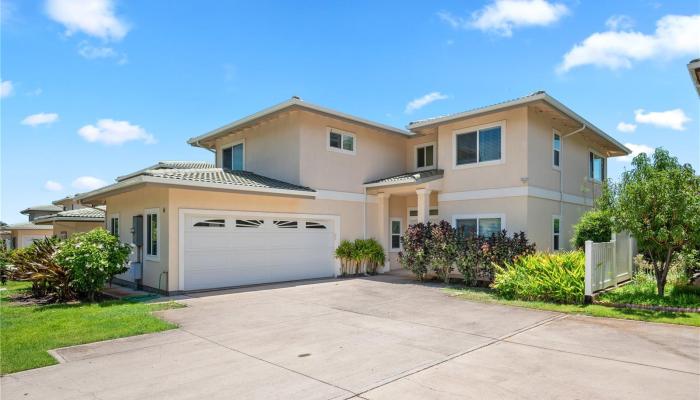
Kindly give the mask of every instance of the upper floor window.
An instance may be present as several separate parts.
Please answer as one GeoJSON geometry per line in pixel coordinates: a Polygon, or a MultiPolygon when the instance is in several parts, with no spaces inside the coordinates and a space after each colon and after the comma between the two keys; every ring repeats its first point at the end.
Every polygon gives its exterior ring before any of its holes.
{"type": "Polygon", "coordinates": [[[556,131],[554,131],[552,141],[552,149],[553,153],[552,157],[552,163],[553,167],[558,168],[560,167],[561,149],[561,138],[560,134],[556,131]]]}
{"type": "Polygon", "coordinates": [[[355,154],[356,150],[355,135],[352,133],[343,131],[333,128],[328,128],[328,149],[332,151],[351,154],[355,154]]]}
{"type": "Polygon", "coordinates": [[[605,173],[604,158],[601,156],[591,151],[589,154],[589,178],[595,181],[602,182],[605,178],[605,173]]]}
{"type": "Polygon", "coordinates": [[[244,143],[240,142],[228,147],[222,149],[222,166],[224,169],[235,170],[244,170],[245,166],[244,149],[244,143]]]}
{"type": "Polygon", "coordinates": [[[460,166],[475,165],[487,163],[492,164],[502,161],[503,149],[502,147],[503,143],[502,137],[503,123],[485,126],[456,132],[454,137],[455,157],[455,166],[460,166]]]}
{"type": "Polygon", "coordinates": [[[415,146],[416,152],[415,156],[416,163],[415,170],[428,169],[432,169],[435,167],[434,156],[434,151],[435,147],[434,143],[428,143],[415,146]]]}

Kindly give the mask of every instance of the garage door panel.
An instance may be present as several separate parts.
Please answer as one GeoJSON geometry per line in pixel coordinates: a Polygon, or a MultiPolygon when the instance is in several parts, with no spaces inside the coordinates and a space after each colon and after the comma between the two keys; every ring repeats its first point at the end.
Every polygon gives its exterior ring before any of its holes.
{"type": "Polygon", "coordinates": [[[197,215],[186,215],[183,243],[184,253],[184,290],[193,290],[326,277],[334,276],[335,269],[333,221],[326,220],[283,217],[285,218],[247,216],[243,218],[214,214],[204,217],[197,215]],[[225,221],[224,227],[196,227],[194,224],[206,220],[225,221]],[[256,227],[236,227],[236,219],[264,221],[256,227]],[[296,224],[297,228],[284,228],[273,221],[285,221],[287,226],[296,224]],[[306,226],[317,227],[321,224],[327,229],[307,229],[306,226]]]}

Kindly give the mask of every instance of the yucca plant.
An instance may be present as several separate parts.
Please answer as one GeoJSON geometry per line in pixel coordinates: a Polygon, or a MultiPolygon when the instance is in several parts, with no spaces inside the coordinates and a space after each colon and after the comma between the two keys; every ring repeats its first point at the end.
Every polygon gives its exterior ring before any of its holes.
{"type": "Polygon", "coordinates": [[[335,251],[335,257],[339,259],[341,263],[341,275],[349,275],[353,269],[354,255],[354,243],[348,240],[342,240],[338,246],[335,251]]]}
{"type": "Polygon", "coordinates": [[[585,257],[582,251],[575,251],[571,252],[549,253],[537,253],[517,258],[512,264],[506,263],[504,267],[494,264],[495,278],[492,286],[500,296],[509,299],[515,299],[531,301],[544,301],[560,303],[582,303],[584,295],[585,257]]]}
{"type": "Polygon", "coordinates": [[[374,238],[364,240],[365,258],[365,265],[367,273],[372,275],[376,274],[379,267],[384,265],[386,260],[384,250],[381,244],[374,238]]]}
{"type": "Polygon", "coordinates": [[[367,268],[367,263],[369,251],[369,245],[367,239],[356,239],[353,244],[354,244],[353,259],[355,267],[355,274],[361,274],[366,272],[367,268]]]}

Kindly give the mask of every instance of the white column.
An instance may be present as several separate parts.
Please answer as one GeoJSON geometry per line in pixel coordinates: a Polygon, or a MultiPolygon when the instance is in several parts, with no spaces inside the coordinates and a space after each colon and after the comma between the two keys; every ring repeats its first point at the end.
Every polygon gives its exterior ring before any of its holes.
{"type": "Polygon", "coordinates": [[[378,207],[378,233],[379,237],[378,239],[385,251],[386,261],[383,272],[387,272],[389,269],[389,250],[390,245],[389,240],[390,233],[389,232],[390,227],[389,224],[389,204],[390,194],[386,193],[377,193],[378,207]]]}
{"type": "Polygon", "coordinates": [[[431,189],[416,189],[417,197],[417,221],[424,223],[428,222],[429,217],[430,205],[430,199],[431,189]]]}

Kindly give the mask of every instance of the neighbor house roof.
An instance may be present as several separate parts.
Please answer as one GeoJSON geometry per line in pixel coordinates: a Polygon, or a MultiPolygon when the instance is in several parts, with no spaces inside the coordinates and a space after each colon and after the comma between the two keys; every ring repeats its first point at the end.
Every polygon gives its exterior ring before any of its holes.
{"type": "Polygon", "coordinates": [[[212,140],[237,130],[252,126],[271,116],[280,112],[288,111],[294,109],[301,109],[341,119],[350,122],[378,129],[387,132],[407,136],[413,135],[412,133],[402,129],[379,123],[317,105],[303,101],[298,97],[295,96],[290,99],[283,102],[250,115],[199,136],[189,139],[188,144],[199,147],[213,147],[199,143],[205,140],[212,140]]]}
{"type": "Polygon", "coordinates": [[[19,212],[22,214],[25,214],[29,213],[33,211],[50,212],[58,212],[63,210],[63,208],[59,206],[51,204],[47,205],[41,205],[29,207],[19,212]]]}
{"type": "Polygon", "coordinates": [[[370,181],[365,183],[365,187],[384,186],[422,183],[442,178],[445,170],[437,169],[432,170],[418,171],[406,173],[370,181]]]}
{"type": "Polygon", "coordinates": [[[699,96],[700,94],[700,59],[694,59],[689,62],[687,66],[692,81],[699,96]]]}
{"type": "Polygon", "coordinates": [[[59,221],[72,221],[95,222],[105,221],[105,206],[99,206],[95,208],[87,207],[78,209],[63,211],[52,215],[34,218],[34,222],[37,224],[50,224],[59,221]]]}
{"type": "Polygon", "coordinates": [[[631,154],[630,150],[622,144],[582,117],[543,91],[538,91],[529,95],[483,107],[476,108],[466,111],[448,115],[427,119],[411,122],[408,126],[409,130],[417,133],[419,129],[431,127],[461,119],[504,110],[537,102],[544,102],[548,104],[556,110],[585,127],[600,137],[616,149],[616,155],[631,154]]]}
{"type": "Polygon", "coordinates": [[[8,226],[4,229],[11,230],[52,230],[54,226],[50,225],[39,225],[32,223],[19,223],[21,224],[16,224],[8,226]]]}
{"type": "Polygon", "coordinates": [[[168,169],[195,169],[212,168],[216,166],[212,163],[203,161],[174,161],[160,161],[154,165],[150,166],[138,171],[125,175],[117,177],[115,181],[121,181],[143,173],[149,170],[168,169]]]}
{"type": "Polygon", "coordinates": [[[140,171],[139,174],[102,188],[79,195],[80,200],[89,203],[89,199],[95,199],[114,191],[125,189],[140,184],[158,184],[182,186],[188,187],[227,190],[268,194],[277,194],[310,197],[314,197],[316,193],[313,189],[256,174],[248,171],[236,171],[220,168],[197,168],[195,169],[156,169],[140,171]]]}

